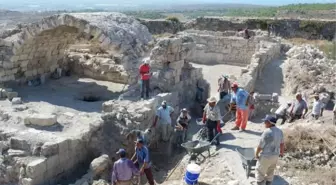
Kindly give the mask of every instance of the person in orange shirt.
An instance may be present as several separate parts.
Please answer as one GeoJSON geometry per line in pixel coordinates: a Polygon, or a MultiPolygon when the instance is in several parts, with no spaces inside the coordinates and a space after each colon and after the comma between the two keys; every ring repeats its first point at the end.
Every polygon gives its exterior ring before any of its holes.
{"type": "Polygon", "coordinates": [[[146,97],[148,100],[149,96],[150,80],[150,70],[149,61],[147,60],[145,60],[143,64],[139,66],[139,71],[141,78],[141,96],[142,100],[144,98],[144,94],[146,94],[146,97]]]}

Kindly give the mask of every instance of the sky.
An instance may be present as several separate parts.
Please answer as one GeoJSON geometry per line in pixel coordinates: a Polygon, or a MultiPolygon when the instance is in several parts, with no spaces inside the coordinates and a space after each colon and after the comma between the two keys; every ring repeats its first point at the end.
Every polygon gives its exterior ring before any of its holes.
{"type": "Polygon", "coordinates": [[[108,8],[112,9],[127,8],[135,9],[139,7],[149,9],[157,7],[157,8],[166,7],[166,8],[170,5],[193,4],[204,4],[219,3],[242,4],[264,5],[271,6],[276,6],[289,4],[304,3],[335,3],[335,0],[253,0],[206,0],[171,0],[0,0],[0,9],[20,10],[48,10],[53,9],[53,10],[76,9],[86,9],[91,8],[95,9],[108,8]]]}

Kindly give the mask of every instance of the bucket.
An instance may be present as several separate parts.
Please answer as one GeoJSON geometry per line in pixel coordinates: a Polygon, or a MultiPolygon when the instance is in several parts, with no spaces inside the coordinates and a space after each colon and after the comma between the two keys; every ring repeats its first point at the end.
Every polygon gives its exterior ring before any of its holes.
{"type": "Polygon", "coordinates": [[[199,176],[201,171],[201,167],[199,165],[195,164],[190,164],[187,166],[186,173],[184,179],[186,184],[190,185],[194,185],[197,184],[199,176]]]}

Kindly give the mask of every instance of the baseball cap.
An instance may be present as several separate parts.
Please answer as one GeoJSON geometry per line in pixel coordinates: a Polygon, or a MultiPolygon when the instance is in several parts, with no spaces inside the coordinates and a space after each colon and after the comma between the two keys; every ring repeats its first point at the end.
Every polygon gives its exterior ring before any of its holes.
{"type": "Polygon", "coordinates": [[[167,102],[166,101],[162,101],[161,105],[167,105],[167,102]]]}
{"type": "Polygon", "coordinates": [[[238,88],[238,84],[236,83],[232,83],[231,88],[238,88]]]}
{"type": "Polygon", "coordinates": [[[120,148],[116,154],[126,154],[126,153],[125,149],[121,148],[121,150],[120,148]]]}
{"type": "Polygon", "coordinates": [[[138,137],[136,141],[138,143],[143,143],[144,142],[142,138],[140,137],[138,137]]]}
{"type": "Polygon", "coordinates": [[[185,107],[184,109],[183,107],[182,112],[188,112],[188,111],[185,107]]]}
{"type": "Polygon", "coordinates": [[[264,119],[261,120],[265,122],[268,121],[272,124],[276,124],[277,120],[276,118],[270,115],[266,115],[264,119]]]}

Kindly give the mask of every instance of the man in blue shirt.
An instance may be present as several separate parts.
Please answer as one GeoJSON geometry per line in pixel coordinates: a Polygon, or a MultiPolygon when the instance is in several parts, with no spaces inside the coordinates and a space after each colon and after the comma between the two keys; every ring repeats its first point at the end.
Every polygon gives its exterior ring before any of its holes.
{"type": "Polygon", "coordinates": [[[151,169],[151,162],[149,156],[149,151],[147,147],[145,146],[142,138],[138,138],[136,142],[136,149],[135,147],[136,155],[136,163],[135,161],[136,166],[140,169],[140,175],[144,175],[142,174],[145,173],[147,180],[150,185],[154,185],[154,180],[153,175],[151,169]]]}
{"type": "Polygon", "coordinates": [[[248,101],[249,93],[243,89],[238,87],[238,84],[234,83],[233,83],[231,87],[231,88],[233,92],[231,98],[231,104],[235,102],[236,104],[236,118],[235,127],[231,129],[233,130],[237,130],[241,129],[241,131],[245,131],[248,119],[248,101]]]}

